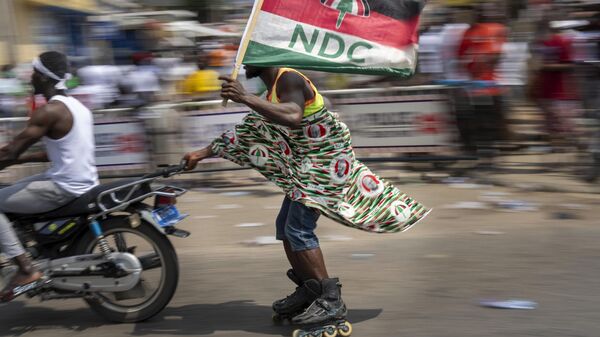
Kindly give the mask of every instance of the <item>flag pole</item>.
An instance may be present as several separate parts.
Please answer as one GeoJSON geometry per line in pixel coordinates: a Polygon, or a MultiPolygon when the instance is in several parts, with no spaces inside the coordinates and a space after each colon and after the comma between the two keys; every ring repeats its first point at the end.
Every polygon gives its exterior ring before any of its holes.
{"type": "MultiPolygon", "coordinates": [[[[264,0],[256,0],[247,26],[244,33],[236,58],[234,67],[231,76],[231,78],[235,80],[237,79],[242,62],[245,56],[245,54],[253,32],[256,25],[260,10],[261,10],[264,0]]],[[[226,108],[228,100],[223,98],[222,102],[222,106],[226,108]]]]}

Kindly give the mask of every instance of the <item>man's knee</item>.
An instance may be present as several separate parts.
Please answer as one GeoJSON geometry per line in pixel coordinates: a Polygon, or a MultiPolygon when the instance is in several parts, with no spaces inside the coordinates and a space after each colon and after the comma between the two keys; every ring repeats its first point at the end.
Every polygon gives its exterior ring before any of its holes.
{"type": "Polygon", "coordinates": [[[291,230],[286,226],[285,238],[290,244],[292,251],[296,252],[308,250],[315,249],[320,247],[318,239],[314,231],[303,231],[291,230]]]}
{"type": "Polygon", "coordinates": [[[314,231],[315,231],[317,224],[316,222],[319,216],[318,212],[311,208],[307,207],[300,203],[294,202],[291,206],[285,226],[285,239],[288,240],[293,251],[301,251],[319,248],[319,241],[314,231]]]}

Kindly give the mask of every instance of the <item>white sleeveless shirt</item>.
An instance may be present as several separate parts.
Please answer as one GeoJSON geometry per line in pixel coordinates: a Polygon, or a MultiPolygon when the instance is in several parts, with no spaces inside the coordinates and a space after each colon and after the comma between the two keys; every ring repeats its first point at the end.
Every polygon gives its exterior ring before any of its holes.
{"type": "Polygon", "coordinates": [[[60,139],[55,140],[48,137],[43,137],[43,141],[45,145],[47,154],[51,162],[51,167],[46,173],[47,176],[64,190],[77,196],[81,195],[88,191],[98,184],[98,177],[95,162],[95,144],[93,128],[93,119],[91,111],[76,99],[72,97],[68,97],[60,95],[56,95],[48,101],[60,101],[67,107],[71,114],[73,119],[73,124],[70,131],[66,135],[60,139]]]}

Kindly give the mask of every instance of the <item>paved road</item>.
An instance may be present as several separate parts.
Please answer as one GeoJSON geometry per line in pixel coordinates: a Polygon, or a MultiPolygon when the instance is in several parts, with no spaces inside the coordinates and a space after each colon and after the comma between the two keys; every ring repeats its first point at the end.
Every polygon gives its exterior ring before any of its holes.
{"type": "MultiPolygon", "coordinates": [[[[546,337],[597,336],[600,319],[600,271],[598,267],[600,259],[600,197],[587,194],[535,193],[483,186],[434,184],[406,184],[401,188],[436,209],[427,220],[405,234],[375,235],[344,227],[323,219],[318,230],[330,273],[341,278],[343,285],[343,296],[350,309],[349,318],[354,324],[354,336],[471,337],[541,336],[546,337]],[[478,201],[482,198],[503,198],[524,200],[539,205],[536,211],[508,212],[484,200],[485,209],[452,208],[452,204],[464,201],[478,201]],[[499,310],[480,307],[479,300],[519,298],[534,300],[540,304],[536,310],[499,310]],[[578,218],[569,220],[555,220],[551,214],[557,211],[564,211],[578,218]]],[[[182,273],[178,291],[170,305],[160,316],[146,323],[111,325],[96,316],[79,300],[40,303],[36,300],[18,301],[0,308],[0,336],[50,337],[87,336],[290,336],[292,328],[285,326],[274,326],[270,320],[270,302],[292,291],[292,284],[284,277],[287,266],[280,245],[259,245],[253,242],[257,237],[273,235],[273,222],[283,195],[269,185],[257,184],[253,186],[195,189],[180,200],[179,207],[192,215],[181,225],[194,233],[189,239],[173,239],[179,254],[182,273]],[[257,223],[265,226],[235,227],[243,223],[257,223]]]]}

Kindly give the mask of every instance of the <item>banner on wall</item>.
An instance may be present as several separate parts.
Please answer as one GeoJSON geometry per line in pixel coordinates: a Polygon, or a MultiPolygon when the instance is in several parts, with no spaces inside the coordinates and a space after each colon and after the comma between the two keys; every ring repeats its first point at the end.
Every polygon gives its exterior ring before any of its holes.
{"type": "Polygon", "coordinates": [[[241,123],[244,116],[251,111],[245,107],[232,107],[230,108],[206,111],[184,116],[182,120],[183,132],[183,142],[186,152],[193,151],[208,146],[215,138],[220,137],[223,132],[229,130],[234,130],[235,126],[241,123]]]}
{"type": "Polygon", "coordinates": [[[116,167],[120,167],[128,169],[145,167],[149,161],[149,155],[146,143],[146,134],[143,123],[138,121],[122,121],[118,122],[98,123],[94,126],[95,141],[96,143],[96,163],[99,170],[112,169],[116,167]]]}
{"type": "Polygon", "coordinates": [[[450,122],[451,111],[449,100],[445,96],[433,95],[431,96],[399,97],[392,101],[385,99],[367,101],[363,98],[359,99],[348,99],[340,100],[336,106],[340,113],[342,121],[347,124],[351,131],[354,149],[364,149],[417,148],[421,147],[425,148],[449,146],[453,140],[454,130],[450,122]]]}
{"type": "MultiPolygon", "coordinates": [[[[386,151],[408,149],[425,152],[432,152],[431,148],[451,146],[455,132],[455,128],[451,121],[452,115],[450,103],[445,95],[426,95],[424,96],[401,96],[393,98],[378,98],[368,99],[362,98],[334,99],[341,121],[347,124],[351,131],[353,142],[353,147],[358,150],[365,149],[386,151]]],[[[186,151],[193,151],[207,146],[224,132],[235,128],[249,111],[248,108],[233,108],[209,112],[200,112],[183,117],[183,134],[186,151]]]]}

